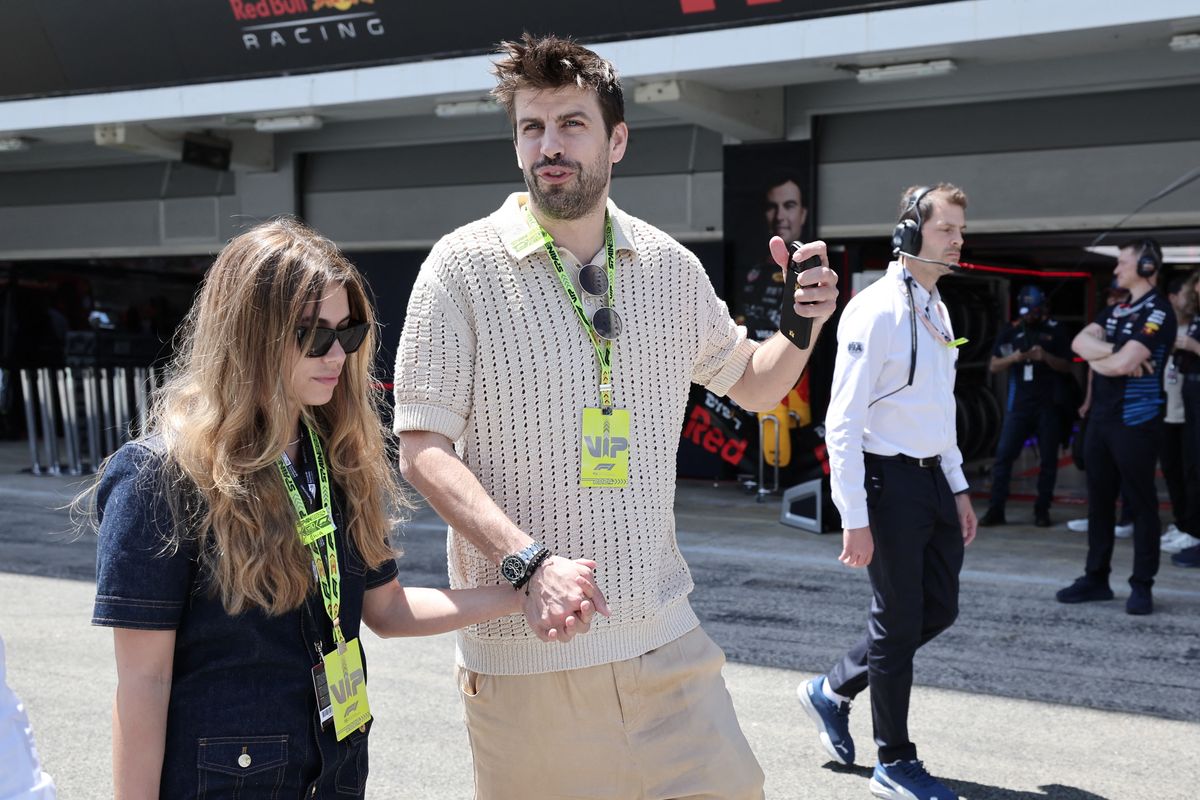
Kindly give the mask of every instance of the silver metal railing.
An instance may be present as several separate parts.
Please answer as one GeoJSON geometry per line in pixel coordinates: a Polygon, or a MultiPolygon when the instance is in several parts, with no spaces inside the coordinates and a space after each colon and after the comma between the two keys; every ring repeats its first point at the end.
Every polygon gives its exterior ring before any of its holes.
{"type": "Polygon", "coordinates": [[[34,475],[82,474],[95,471],[106,457],[139,433],[145,426],[150,403],[158,377],[153,367],[43,367],[20,370],[31,470],[34,475]]]}

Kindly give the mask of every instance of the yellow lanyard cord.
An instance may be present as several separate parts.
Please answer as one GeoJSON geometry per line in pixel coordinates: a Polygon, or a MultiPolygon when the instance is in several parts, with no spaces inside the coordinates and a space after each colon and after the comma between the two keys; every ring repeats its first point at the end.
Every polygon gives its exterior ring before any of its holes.
{"type": "Polygon", "coordinates": [[[315,433],[306,426],[311,443],[316,464],[322,506],[310,514],[283,458],[276,461],[290,499],[298,515],[297,530],[302,542],[308,549],[312,557],[325,608],[332,623],[335,643],[344,646],[345,640],[340,627],[340,571],[336,543],[333,532],[332,508],[330,496],[330,484],[322,447],[315,433]]]}
{"type": "MultiPolygon", "coordinates": [[[[593,345],[600,368],[599,395],[601,407],[607,411],[613,407],[612,363],[611,356],[612,342],[597,335],[593,322],[588,316],[578,295],[565,269],[552,237],[537,221],[527,205],[525,210],[530,227],[535,227],[541,233],[545,250],[577,316],[587,331],[593,345]]],[[[606,213],[605,226],[605,247],[608,282],[607,301],[610,308],[615,306],[615,240],[610,216],[606,213]]]]}

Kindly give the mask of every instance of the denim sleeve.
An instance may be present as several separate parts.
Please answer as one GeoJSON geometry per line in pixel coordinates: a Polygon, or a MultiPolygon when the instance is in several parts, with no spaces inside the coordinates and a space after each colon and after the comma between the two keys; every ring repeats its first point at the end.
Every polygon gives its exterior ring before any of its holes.
{"type": "Polygon", "coordinates": [[[97,492],[96,500],[99,523],[97,558],[97,587],[92,623],[104,626],[152,630],[173,630],[178,627],[192,583],[193,565],[187,549],[182,547],[172,554],[163,551],[171,532],[172,518],[163,488],[162,459],[142,444],[130,443],[123,446],[106,465],[97,492]]]}
{"type": "Polygon", "coordinates": [[[376,568],[368,571],[365,576],[365,588],[368,590],[373,589],[386,584],[397,579],[398,575],[398,569],[394,559],[390,559],[376,568]]]}

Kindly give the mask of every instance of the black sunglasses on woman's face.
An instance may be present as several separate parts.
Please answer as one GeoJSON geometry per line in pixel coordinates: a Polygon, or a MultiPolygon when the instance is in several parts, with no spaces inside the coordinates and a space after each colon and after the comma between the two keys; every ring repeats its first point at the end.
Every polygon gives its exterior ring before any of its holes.
{"type": "Polygon", "coordinates": [[[311,330],[313,337],[311,345],[305,355],[309,357],[321,357],[326,355],[332,347],[335,340],[339,341],[344,352],[350,354],[358,350],[364,342],[370,323],[363,322],[349,325],[345,328],[339,329],[318,326],[314,327],[300,326],[296,329],[298,344],[302,347],[311,330]]]}

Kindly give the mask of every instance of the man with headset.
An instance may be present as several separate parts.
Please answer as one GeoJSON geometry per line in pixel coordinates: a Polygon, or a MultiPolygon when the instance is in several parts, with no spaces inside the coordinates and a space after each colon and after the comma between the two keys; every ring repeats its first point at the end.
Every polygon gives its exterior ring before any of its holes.
{"type": "Polygon", "coordinates": [[[878,759],[869,787],[876,797],[915,800],[957,797],[926,772],[908,735],[907,723],[914,651],[950,626],[957,617],[959,578],[965,546],[975,538],[976,522],[957,444],[953,389],[958,345],[935,282],[958,266],[965,229],[966,195],[955,185],[940,183],[905,190],[892,241],[895,256],[885,276],[850,300],[841,317],[831,397],[826,422],[833,499],[844,521],[844,548],[838,560],[851,567],[867,567],[874,596],[866,636],[825,674],[798,686],[800,704],[816,724],[822,745],[833,760],[850,765],[856,757],[847,722],[851,700],[869,686],[878,759]]]}
{"type": "Polygon", "coordinates": [[[1162,263],[1162,247],[1152,239],[1129,241],[1120,247],[1114,276],[1119,286],[1130,291],[1130,301],[1103,309],[1095,322],[1085,327],[1073,340],[1072,349],[1089,363],[1093,373],[1092,400],[1084,448],[1088,494],[1088,550],[1084,575],[1055,595],[1063,604],[1113,599],[1109,581],[1114,543],[1114,500],[1122,488],[1132,504],[1134,516],[1134,561],[1126,612],[1139,615],[1153,613],[1151,586],[1159,566],[1161,525],[1154,474],[1161,444],[1164,397],[1161,375],[1176,336],[1177,322],[1168,301],[1156,290],[1162,263]]]}
{"type": "Polygon", "coordinates": [[[1062,382],[1071,369],[1070,348],[1065,329],[1048,316],[1047,302],[1044,293],[1034,285],[1027,285],[1018,292],[1018,316],[997,337],[989,364],[991,374],[1010,369],[1007,409],[992,469],[992,491],[988,510],[978,522],[981,527],[1006,524],[1005,506],[1008,497],[1012,466],[1030,435],[1036,433],[1040,457],[1037,497],[1034,507],[1034,524],[1040,527],[1051,526],[1049,511],[1057,474],[1058,449],[1062,438],[1063,419],[1058,401],[1063,394],[1062,382]]]}

